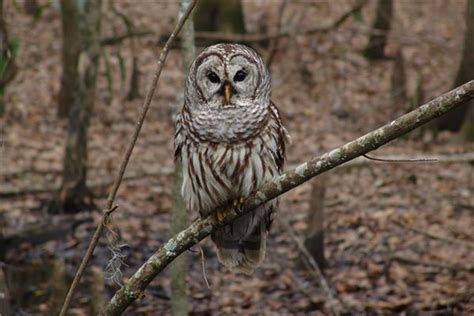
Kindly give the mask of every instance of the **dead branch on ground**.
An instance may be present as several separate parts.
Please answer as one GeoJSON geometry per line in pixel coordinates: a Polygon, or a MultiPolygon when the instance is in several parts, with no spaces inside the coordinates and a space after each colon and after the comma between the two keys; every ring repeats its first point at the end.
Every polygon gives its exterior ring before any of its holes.
{"type": "MultiPolygon", "coordinates": [[[[332,169],[361,155],[370,152],[439,116],[444,114],[469,100],[474,98],[474,80],[471,81],[448,92],[383,126],[321,156],[315,157],[292,170],[286,172],[277,178],[263,185],[243,203],[239,214],[228,212],[222,224],[227,224],[238,217],[253,210],[257,207],[302,184],[317,175],[332,169]]],[[[209,235],[214,229],[208,217],[196,221],[185,230],[172,237],[149,258],[138,270],[115,294],[108,304],[105,315],[121,315],[131,303],[142,296],[145,289],[152,280],[179,255],[209,235]]]]}
{"type": "Polygon", "coordinates": [[[93,221],[93,217],[80,215],[67,215],[63,216],[57,215],[40,223],[35,223],[16,233],[0,236],[0,252],[3,253],[9,249],[17,246],[23,243],[28,243],[33,245],[37,245],[45,243],[51,240],[63,239],[74,233],[75,229],[79,226],[85,223],[89,223],[93,221]]]}
{"type": "Polygon", "coordinates": [[[308,251],[301,240],[297,236],[293,229],[286,218],[286,220],[281,220],[280,222],[285,228],[288,232],[291,238],[296,245],[298,249],[305,258],[308,265],[311,273],[320,285],[326,296],[333,315],[340,315],[340,314],[334,305],[335,301],[339,302],[343,307],[345,307],[343,302],[337,297],[337,293],[332,289],[327,281],[324,276],[319,266],[312,256],[308,251]]]}
{"type": "Polygon", "coordinates": [[[418,265],[428,267],[448,270],[452,272],[457,272],[461,271],[474,272],[474,265],[465,266],[455,265],[440,264],[440,263],[429,261],[423,261],[406,257],[405,256],[397,255],[392,255],[389,260],[409,265],[418,265]]]}
{"type": "Polygon", "coordinates": [[[431,239],[437,240],[442,242],[460,246],[465,247],[470,249],[474,249],[474,244],[470,242],[451,238],[443,236],[438,235],[428,231],[419,229],[415,227],[409,227],[397,220],[392,220],[393,223],[399,227],[405,230],[406,230],[425,236],[431,239]]]}

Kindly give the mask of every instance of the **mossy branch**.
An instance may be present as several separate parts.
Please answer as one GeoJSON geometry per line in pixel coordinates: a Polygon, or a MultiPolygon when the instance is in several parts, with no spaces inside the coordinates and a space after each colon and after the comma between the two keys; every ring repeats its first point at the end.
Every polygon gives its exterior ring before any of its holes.
{"type": "MultiPolygon", "coordinates": [[[[292,170],[286,172],[274,180],[263,185],[243,203],[241,215],[249,212],[266,202],[279,196],[318,175],[362,155],[374,150],[435,118],[440,116],[457,107],[469,100],[474,98],[474,80],[471,81],[448,92],[383,126],[321,156],[315,157],[292,170]]],[[[208,218],[198,220],[186,229],[171,238],[150,257],[113,297],[107,306],[106,315],[120,315],[134,301],[140,298],[148,285],[165,267],[182,253],[209,235],[214,229],[208,218]]],[[[224,222],[228,223],[237,218],[237,214],[228,213],[224,222]]]]}

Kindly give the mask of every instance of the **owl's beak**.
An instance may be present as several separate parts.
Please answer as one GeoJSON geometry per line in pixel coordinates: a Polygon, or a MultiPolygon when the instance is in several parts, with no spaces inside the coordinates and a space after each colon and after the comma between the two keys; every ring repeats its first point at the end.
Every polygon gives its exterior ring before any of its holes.
{"type": "Polygon", "coordinates": [[[226,81],[225,81],[223,85],[223,91],[224,101],[224,105],[228,105],[230,104],[230,100],[232,95],[232,86],[230,82],[226,81]]]}

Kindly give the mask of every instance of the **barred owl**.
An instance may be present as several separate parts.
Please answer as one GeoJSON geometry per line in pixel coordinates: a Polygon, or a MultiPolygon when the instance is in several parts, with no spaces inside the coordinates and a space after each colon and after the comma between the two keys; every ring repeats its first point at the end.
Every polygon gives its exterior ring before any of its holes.
{"type": "Polygon", "coordinates": [[[216,246],[219,261],[232,271],[250,274],[260,265],[265,255],[266,239],[277,203],[273,200],[242,216],[226,226],[218,225],[227,211],[266,182],[277,176],[282,172],[285,156],[285,142],[288,138],[288,134],[282,123],[278,109],[270,99],[271,87],[269,72],[262,59],[254,50],[243,45],[233,44],[218,44],[209,47],[198,55],[191,66],[185,85],[185,102],[177,120],[175,140],[175,158],[182,160],[183,172],[182,194],[189,210],[197,210],[202,217],[211,216],[215,228],[210,236],[216,246]]]}

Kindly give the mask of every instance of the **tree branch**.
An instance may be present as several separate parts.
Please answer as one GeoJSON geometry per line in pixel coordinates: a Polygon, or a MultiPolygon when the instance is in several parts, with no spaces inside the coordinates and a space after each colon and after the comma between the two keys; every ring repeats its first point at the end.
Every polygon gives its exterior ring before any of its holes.
{"type": "Polygon", "coordinates": [[[129,39],[127,38],[144,37],[154,35],[154,32],[148,31],[130,31],[128,32],[120,35],[103,38],[101,39],[100,44],[103,46],[109,46],[121,44],[124,40],[129,39]]]}
{"type": "MultiPolygon", "coordinates": [[[[293,170],[288,171],[272,181],[263,185],[243,203],[240,215],[250,212],[257,207],[298,186],[315,176],[338,166],[356,157],[374,150],[387,143],[458,106],[467,101],[474,98],[474,80],[473,80],[431,101],[387,124],[351,142],[302,164],[293,170]]],[[[171,262],[182,253],[209,235],[214,230],[208,217],[196,221],[185,230],[172,237],[150,257],[130,279],[115,294],[107,306],[106,315],[120,315],[134,301],[142,296],[145,289],[152,280],[171,262]]],[[[229,212],[226,216],[224,223],[228,223],[237,218],[237,214],[229,212]]]]}
{"type": "MultiPolygon", "coordinates": [[[[319,33],[325,33],[333,30],[337,28],[353,14],[363,8],[367,2],[367,0],[359,0],[353,7],[333,21],[329,23],[302,30],[277,30],[273,32],[265,33],[240,34],[221,32],[195,32],[195,36],[196,42],[209,41],[235,42],[248,44],[252,44],[283,38],[290,37],[296,35],[309,35],[319,33]]],[[[166,37],[161,37],[159,42],[162,42],[162,38],[166,37]]]]}
{"type": "Polygon", "coordinates": [[[150,106],[160,76],[172,42],[173,42],[196,4],[197,0],[192,0],[189,6],[177,23],[168,40],[162,50],[159,57],[156,70],[152,81],[145,99],[143,108],[141,114],[129,145],[123,159],[107,200],[107,204],[101,220],[93,236],[86,253],[82,260],[78,270],[68,292],[59,316],[65,316],[76,288],[96,247],[102,232],[112,213],[117,208],[114,205],[115,198],[123,178],[124,174],[140,132],[150,106]]]}

